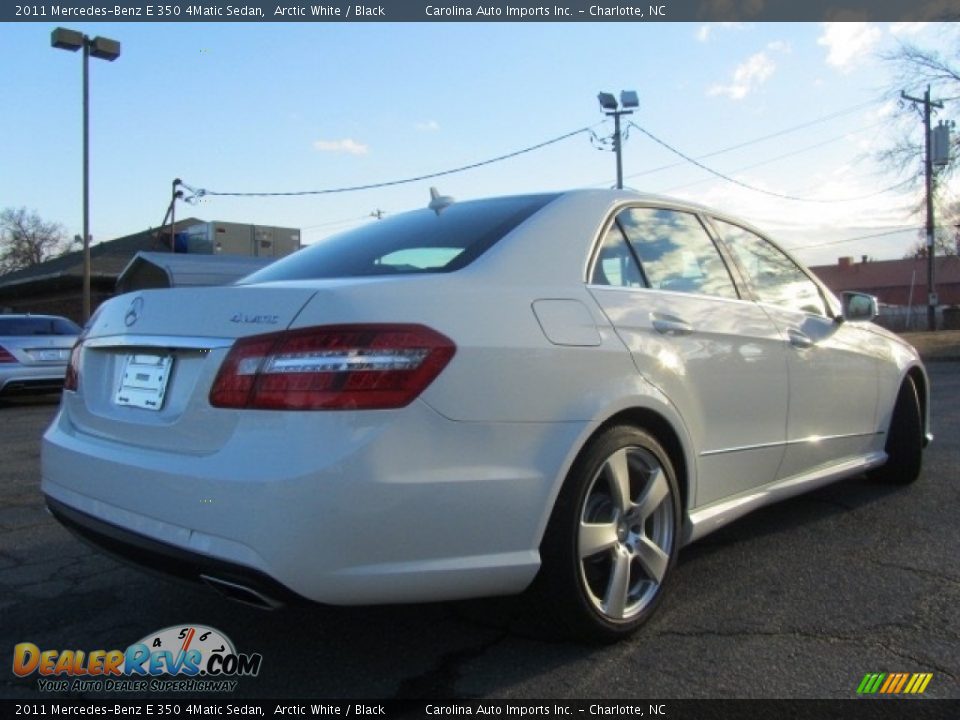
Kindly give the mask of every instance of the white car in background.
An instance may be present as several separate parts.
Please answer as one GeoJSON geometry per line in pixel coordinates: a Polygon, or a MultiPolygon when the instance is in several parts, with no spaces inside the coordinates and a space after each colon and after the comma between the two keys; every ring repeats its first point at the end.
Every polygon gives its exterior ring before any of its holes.
{"type": "Polygon", "coordinates": [[[871,322],[877,306],[872,296],[849,294],[842,304],[809,272],[754,228],[722,213],[670,199],[618,191],[588,190],[431,205],[347,232],[284,258],[231,287],[143,291],[104,304],[73,353],[62,408],[42,440],[42,488],[52,511],[65,525],[122,557],[178,576],[202,580],[235,599],[271,608],[296,597],[333,605],[445,600],[531,591],[543,593],[561,631],[605,641],[630,633],[653,612],[680,547],[761,506],[867,470],[887,481],[907,483],[917,478],[928,433],[928,378],[914,348],[871,322]]]}

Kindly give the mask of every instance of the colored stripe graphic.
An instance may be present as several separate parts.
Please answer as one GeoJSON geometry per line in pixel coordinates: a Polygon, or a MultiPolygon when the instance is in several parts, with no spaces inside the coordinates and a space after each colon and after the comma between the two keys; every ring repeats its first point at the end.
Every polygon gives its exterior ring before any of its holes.
{"type": "Polygon", "coordinates": [[[900,678],[900,674],[896,673],[893,673],[889,675],[879,691],[881,694],[885,694],[889,693],[892,687],[896,685],[900,678]]]}
{"type": "Polygon", "coordinates": [[[866,673],[857,689],[857,694],[923,694],[933,677],[933,673],[866,673]]]}
{"type": "Polygon", "coordinates": [[[920,694],[924,692],[932,677],[932,673],[918,673],[913,675],[904,692],[912,694],[920,694]]]}
{"type": "Polygon", "coordinates": [[[881,683],[886,676],[884,673],[867,673],[864,677],[857,691],[858,694],[872,694],[876,693],[881,683]]]}
{"type": "Polygon", "coordinates": [[[891,692],[896,693],[900,693],[906,683],[908,679],[908,673],[902,673],[900,681],[897,684],[892,690],[891,692]]]}

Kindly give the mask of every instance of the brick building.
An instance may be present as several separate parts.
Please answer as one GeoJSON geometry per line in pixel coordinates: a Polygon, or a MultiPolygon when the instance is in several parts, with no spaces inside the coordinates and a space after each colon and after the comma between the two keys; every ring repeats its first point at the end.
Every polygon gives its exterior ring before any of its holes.
{"type": "MultiPolygon", "coordinates": [[[[927,306],[927,260],[923,258],[882,261],[855,260],[849,257],[841,257],[835,265],[810,267],[812,271],[836,294],[846,290],[866,292],[877,296],[882,304],[897,306],[927,306]]],[[[960,257],[953,255],[935,258],[935,282],[940,306],[960,306],[960,257]]]]}

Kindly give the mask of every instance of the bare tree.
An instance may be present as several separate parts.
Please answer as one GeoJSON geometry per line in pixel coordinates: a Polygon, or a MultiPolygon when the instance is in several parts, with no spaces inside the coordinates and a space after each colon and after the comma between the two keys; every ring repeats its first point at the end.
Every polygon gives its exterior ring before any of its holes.
{"type": "MultiPolygon", "coordinates": [[[[942,228],[935,231],[934,243],[936,256],[942,257],[958,255],[958,242],[960,242],[960,235],[956,229],[952,228],[942,228]]],[[[904,255],[905,259],[923,258],[927,257],[926,237],[920,237],[913,243],[904,255]]]]}
{"type": "Polygon", "coordinates": [[[29,211],[24,207],[18,208],[6,208],[0,212],[0,273],[4,273],[38,264],[51,257],[59,254],[69,247],[65,243],[65,228],[58,223],[45,221],[34,211],[29,211]]]}
{"type": "MultiPolygon", "coordinates": [[[[901,98],[902,91],[918,98],[929,84],[933,101],[943,101],[944,109],[934,109],[933,122],[950,121],[955,99],[960,99],[960,32],[951,24],[946,31],[948,44],[953,50],[948,54],[907,43],[901,44],[897,50],[882,56],[893,69],[892,81],[888,94],[889,99],[897,101],[898,112],[893,119],[899,134],[891,144],[878,153],[878,160],[892,172],[898,174],[918,192],[914,213],[923,216],[925,202],[923,193],[925,149],[922,127],[922,108],[901,98]]],[[[956,160],[943,167],[935,168],[933,190],[937,228],[934,237],[934,251],[939,256],[957,256],[960,237],[960,204],[947,190],[947,180],[956,170],[956,160]]],[[[925,236],[921,236],[905,253],[904,258],[925,258],[928,252],[925,236]]],[[[960,158],[960,136],[954,131],[951,140],[951,158],[960,158]]]]}
{"type": "MultiPolygon", "coordinates": [[[[921,95],[926,86],[930,85],[933,99],[946,101],[944,110],[936,110],[935,120],[946,120],[950,118],[951,101],[960,99],[960,33],[952,26],[949,32],[949,44],[955,48],[955,57],[949,57],[938,51],[921,48],[913,44],[902,43],[896,51],[881,56],[893,68],[893,79],[887,96],[898,102],[897,124],[900,130],[899,136],[893,144],[879,153],[879,159],[892,170],[900,174],[907,173],[920,183],[923,177],[924,143],[921,121],[922,111],[913,104],[901,99],[901,91],[916,96],[921,95]]],[[[955,132],[952,141],[952,156],[957,158],[960,148],[960,139],[955,132]]],[[[954,171],[951,163],[939,172],[941,177],[954,171]]]]}
{"type": "MultiPolygon", "coordinates": [[[[948,202],[941,203],[938,215],[938,224],[934,233],[934,239],[935,255],[940,256],[960,256],[960,201],[948,202]]],[[[925,231],[921,231],[918,235],[918,239],[913,243],[904,255],[904,258],[927,258],[927,251],[925,231]]]]}

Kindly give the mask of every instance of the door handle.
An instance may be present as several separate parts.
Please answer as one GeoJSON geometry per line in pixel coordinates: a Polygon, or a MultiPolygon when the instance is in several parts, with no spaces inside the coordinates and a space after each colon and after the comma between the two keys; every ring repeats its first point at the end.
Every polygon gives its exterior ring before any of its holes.
{"type": "Polygon", "coordinates": [[[681,319],[671,316],[664,316],[655,314],[651,316],[652,325],[657,332],[664,335],[677,336],[690,335],[693,331],[692,325],[681,319]]]}
{"type": "Polygon", "coordinates": [[[801,331],[794,329],[789,329],[787,332],[790,344],[795,347],[802,349],[812,347],[814,343],[810,337],[801,331]]]}

